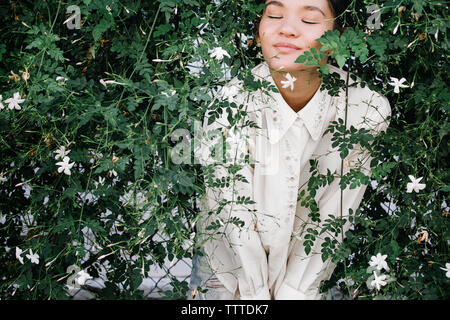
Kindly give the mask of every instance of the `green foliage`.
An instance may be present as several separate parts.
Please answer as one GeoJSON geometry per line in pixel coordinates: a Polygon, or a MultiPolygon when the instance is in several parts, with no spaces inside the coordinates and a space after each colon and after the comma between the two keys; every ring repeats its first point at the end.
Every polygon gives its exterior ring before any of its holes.
{"type": "MultiPolygon", "coordinates": [[[[0,262],[3,266],[0,294],[1,299],[68,299],[68,267],[76,265],[93,277],[108,276],[103,289],[92,290],[97,299],[143,299],[141,284],[155,265],[164,269],[165,259],[191,258],[199,245],[188,248],[185,244],[194,232],[199,210],[195,200],[204,195],[205,182],[217,187],[231,187],[234,181],[246,181],[238,165],[229,167],[232,178],[211,177],[212,168],[193,163],[174,164],[172,151],[179,142],[170,137],[179,128],[193,133],[192,122],[202,121],[207,110],[210,124],[222,116],[223,109],[232,127],[241,122],[251,128],[254,124],[245,120],[246,111],[230,112],[237,104],[215,99],[215,93],[227,80],[226,70],[241,80],[248,91],[267,86],[252,77],[248,70],[262,61],[254,39],[253,22],[258,19],[264,5],[257,1],[160,0],[156,1],[83,1],[74,1],[81,11],[81,29],[69,29],[63,22],[70,17],[61,1],[5,1],[0,6],[2,21],[0,37],[0,93],[5,108],[0,110],[0,262]],[[70,151],[71,174],[59,173],[55,151],[63,146],[70,151]],[[10,110],[5,101],[18,91],[24,100],[20,110],[10,110]],[[221,46],[230,56],[218,61],[210,57],[210,50],[221,46]],[[30,249],[39,256],[38,264],[26,257],[30,249]],[[16,255],[16,247],[22,250],[23,265],[16,255]]],[[[347,27],[343,33],[329,31],[318,40],[323,47],[307,51],[296,61],[319,67],[326,88],[334,95],[349,84],[328,73],[328,67],[319,65],[327,50],[332,50],[330,62],[360,77],[363,85],[382,93],[389,99],[393,113],[387,133],[374,137],[368,129],[349,127],[343,118],[327,127],[343,162],[356,146],[369,150],[372,157],[371,174],[355,167],[344,175],[321,174],[317,168],[317,160],[311,159],[311,178],[298,197],[301,204],[309,209],[311,222],[321,228],[306,228],[304,236],[305,251],[312,255],[315,241],[323,240],[319,250],[323,260],[329,259],[338,264],[332,278],[324,284],[324,291],[343,279],[352,279],[350,297],[357,299],[384,297],[399,299],[449,299],[449,280],[442,269],[449,260],[448,250],[449,230],[448,116],[450,96],[448,89],[448,18],[443,3],[438,1],[353,1],[344,20],[347,27]],[[360,209],[337,217],[320,212],[314,196],[320,188],[332,183],[337,178],[342,190],[369,184],[360,209]],[[367,268],[371,257],[380,252],[387,255],[389,282],[379,290],[369,288],[373,275],[367,268]],[[381,6],[381,29],[368,30],[366,8],[373,4],[381,6]],[[421,178],[427,187],[419,192],[407,193],[408,175],[421,178]],[[409,86],[394,94],[390,77],[405,78],[409,86]],[[349,220],[353,225],[340,244],[342,226],[349,220]]],[[[163,293],[166,299],[184,299],[189,285],[168,274],[172,289],[163,293]]],[[[224,201],[211,215],[217,214],[227,205],[251,205],[253,200],[239,195],[231,201],[224,201]]],[[[207,230],[218,233],[224,222],[244,227],[244,221],[233,218],[228,221],[214,220],[207,230]]]]}

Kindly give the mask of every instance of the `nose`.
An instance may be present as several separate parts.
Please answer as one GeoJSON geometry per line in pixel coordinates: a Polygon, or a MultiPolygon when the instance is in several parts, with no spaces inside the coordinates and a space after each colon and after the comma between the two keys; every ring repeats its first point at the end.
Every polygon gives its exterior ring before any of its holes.
{"type": "Polygon", "coordinates": [[[299,28],[299,21],[297,17],[287,16],[283,19],[282,18],[282,23],[279,31],[280,35],[283,35],[287,37],[297,37],[300,35],[299,28]]]}

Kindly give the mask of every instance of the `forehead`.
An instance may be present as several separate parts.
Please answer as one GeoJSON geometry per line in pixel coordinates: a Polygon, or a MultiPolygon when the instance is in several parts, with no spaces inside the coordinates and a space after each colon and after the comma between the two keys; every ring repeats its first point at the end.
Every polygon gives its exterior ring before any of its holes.
{"type": "MultiPolygon", "coordinates": [[[[297,5],[298,9],[311,11],[315,11],[321,13],[325,17],[325,13],[323,8],[323,4],[319,3],[322,1],[314,1],[314,5],[312,4],[302,4],[300,3],[297,5]]],[[[266,4],[266,8],[273,6],[281,8],[283,8],[287,6],[282,2],[284,1],[271,0],[267,0],[265,4],[266,4]]]]}

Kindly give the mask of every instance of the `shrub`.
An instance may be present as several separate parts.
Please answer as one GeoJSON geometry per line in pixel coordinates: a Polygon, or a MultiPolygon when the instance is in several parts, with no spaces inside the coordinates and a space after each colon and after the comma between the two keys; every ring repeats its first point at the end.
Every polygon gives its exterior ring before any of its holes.
{"type": "MultiPolygon", "coordinates": [[[[85,270],[74,279],[82,287],[90,277],[106,276],[104,288],[95,292],[98,299],[142,299],[139,287],[152,265],[164,266],[164,261],[191,257],[198,248],[192,242],[198,215],[197,198],[204,194],[204,177],[210,169],[195,163],[193,154],[183,154],[193,161],[173,162],[180,140],[174,134],[179,128],[194,134],[194,123],[202,120],[207,110],[218,110],[230,104],[213,99],[219,90],[231,77],[240,77],[249,91],[258,89],[248,70],[263,61],[254,40],[254,24],[264,8],[260,1],[159,0],[155,1],[100,1],[82,0],[65,4],[59,1],[9,1],[1,3],[0,64],[0,172],[0,262],[3,266],[0,294],[1,299],[69,299],[67,283],[74,280],[73,271],[85,270]],[[70,4],[80,9],[81,20],[79,29],[67,9],[70,4]],[[221,47],[229,54],[220,60],[211,56],[211,50],[221,47]],[[19,105],[10,104],[10,97],[19,100],[19,105]]],[[[387,132],[376,137],[369,149],[373,158],[371,183],[359,210],[349,215],[355,226],[341,246],[330,240],[321,252],[324,258],[331,257],[338,265],[331,279],[324,284],[324,291],[338,283],[354,299],[387,297],[397,299],[448,299],[449,286],[448,271],[449,211],[447,202],[449,189],[448,158],[448,42],[445,4],[434,1],[409,0],[403,1],[353,1],[344,17],[345,33],[327,32],[320,41],[333,50],[333,63],[359,76],[365,84],[389,98],[393,112],[387,132]],[[368,264],[377,253],[387,256],[389,282],[379,289],[371,288],[374,268],[368,264]],[[395,93],[391,77],[405,78],[407,87],[395,93]],[[409,192],[408,183],[419,177],[426,188],[409,192]],[[380,25],[375,24],[378,13],[371,17],[366,9],[378,4],[380,25]]],[[[329,125],[342,148],[373,139],[367,133],[342,130],[337,123],[329,125]]],[[[173,290],[165,293],[167,299],[185,298],[188,288],[187,282],[171,278],[173,290]]],[[[369,182],[368,176],[355,171],[347,179],[346,187],[369,182]]],[[[322,221],[324,229],[339,232],[339,220],[322,221]]],[[[312,64],[322,52],[312,51],[299,58],[312,64]]],[[[330,89],[340,86],[323,69],[324,81],[330,89]]]]}

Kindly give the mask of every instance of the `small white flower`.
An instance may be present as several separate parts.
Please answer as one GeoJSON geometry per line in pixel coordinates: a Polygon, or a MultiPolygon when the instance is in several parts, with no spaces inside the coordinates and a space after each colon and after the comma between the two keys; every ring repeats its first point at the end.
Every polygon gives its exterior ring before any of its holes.
{"type": "Polygon", "coordinates": [[[97,189],[99,184],[101,184],[103,187],[105,180],[106,179],[99,176],[98,181],[94,181],[94,185],[95,185],[97,189]]]}
{"type": "Polygon", "coordinates": [[[25,99],[21,99],[20,94],[19,92],[15,92],[13,97],[6,100],[5,99],[5,103],[8,103],[8,108],[12,110],[14,109],[18,110],[22,110],[21,109],[20,103],[22,103],[26,100],[25,99]]]}
{"type": "Polygon", "coordinates": [[[58,76],[57,78],[56,76],[56,81],[60,84],[62,85],[65,84],[65,83],[68,79],[64,77],[60,76],[58,76]]]}
{"type": "Polygon", "coordinates": [[[344,279],[344,283],[346,283],[346,285],[350,287],[354,285],[356,283],[349,277],[348,277],[344,279]]]}
{"type": "Polygon", "coordinates": [[[423,230],[419,232],[419,235],[417,241],[419,244],[423,241],[426,245],[427,242],[429,242],[429,234],[427,230],[423,230]]]}
{"type": "Polygon", "coordinates": [[[21,257],[21,254],[24,252],[18,247],[16,247],[16,258],[21,262],[19,263],[24,264],[23,259],[23,257],[21,257]]]}
{"type": "Polygon", "coordinates": [[[62,159],[70,153],[70,150],[66,150],[65,146],[61,146],[58,150],[54,151],[55,155],[56,153],[55,160],[62,159]]]}
{"type": "Polygon", "coordinates": [[[0,224],[5,224],[6,222],[6,215],[0,215],[0,224]]]}
{"type": "Polygon", "coordinates": [[[171,90],[170,89],[169,94],[167,92],[163,92],[160,94],[166,95],[164,96],[169,97],[175,95],[176,91],[177,90],[171,90]]]}
{"type": "Polygon", "coordinates": [[[87,280],[92,279],[92,276],[91,276],[83,270],[82,270],[78,272],[75,281],[78,285],[84,285],[86,281],[87,280]]]}
{"type": "Polygon", "coordinates": [[[4,182],[7,181],[7,178],[5,177],[3,172],[1,173],[0,174],[0,182],[4,182]]]}
{"type": "Polygon", "coordinates": [[[230,58],[231,58],[229,54],[223,48],[219,47],[216,47],[218,48],[214,48],[211,52],[210,50],[210,56],[211,58],[215,58],[217,60],[221,60],[226,56],[230,58]]]}
{"type": "Polygon", "coordinates": [[[379,252],[376,256],[372,256],[369,265],[378,268],[376,269],[381,271],[384,267],[385,270],[389,272],[390,271],[386,261],[385,260],[387,257],[387,255],[381,255],[379,252]]]}
{"type": "Polygon", "coordinates": [[[400,20],[394,29],[393,32],[394,36],[396,34],[398,29],[400,25],[400,20]]]}
{"type": "Polygon", "coordinates": [[[420,190],[423,190],[426,186],[426,184],[419,183],[423,177],[421,177],[417,179],[415,179],[415,177],[411,175],[408,175],[408,176],[412,182],[408,183],[407,186],[407,193],[412,193],[413,189],[417,194],[420,190]]]}
{"type": "Polygon", "coordinates": [[[0,95],[0,110],[4,109],[4,104],[3,106],[2,100],[2,98],[3,100],[2,95],[0,95]]]}
{"type": "Polygon", "coordinates": [[[105,82],[105,84],[115,84],[124,85],[124,83],[121,83],[114,80],[108,80],[103,82],[105,82]]]}
{"type": "Polygon", "coordinates": [[[113,169],[111,170],[109,170],[107,174],[109,177],[115,176],[116,178],[117,176],[117,172],[113,169]]]}
{"type": "Polygon", "coordinates": [[[29,249],[30,254],[27,254],[26,256],[32,263],[39,264],[39,255],[36,253],[33,254],[32,249],[29,249]]]}
{"type": "Polygon", "coordinates": [[[386,280],[387,276],[385,275],[380,275],[378,278],[377,276],[375,271],[373,271],[375,279],[371,281],[371,286],[374,286],[378,289],[376,290],[380,290],[380,287],[386,285],[387,283],[387,282],[383,280],[386,280]]]}
{"type": "Polygon", "coordinates": [[[71,175],[70,169],[73,167],[74,163],[75,162],[69,163],[70,159],[69,157],[65,156],[62,162],[57,162],[56,165],[61,166],[58,168],[58,172],[60,173],[64,171],[65,174],[67,175],[71,175]]]}
{"type": "Polygon", "coordinates": [[[106,89],[108,83],[109,84],[116,84],[123,85],[123,83],[117,82],[114,80],[106,80],[106,81],[102,79],[99,80],[99,81],[106,89]]]}
{"type": "Polygon", "coordinates": [[[286,77],[287,81],[281,81],[282,85],[282,88],[285,88],[290,87],[290,90],[293,91],[294,89],[294,83],[297,79],[296,78],[291,76],[290,73],[287,73],[286,77]]]}
{"type": "Polygon", "coordinates": [[[138,234],[138,238],[144,238],[146,230],[144,229],[143,229],[139,231],[138,234]]]}
{"type": "Polygon", "coordinates": [[[400,93],[400,89],[398,88],[406,88],[410,87],[408,85],[404,85],[403,82],[407,81],[406,80],[405,78],[401,78],[399,81],[397,78],[393,77],[391,77],[391,81],[393,81],[389,83],[389,85],[394,86],[394,92],[396,93],[400,93]]]}
{"type": "Polygon", "coordinates": [[[449,278],[450,278],[450,263],[446,263],[446,268],[443,268],[441,267],[439,268],[443,270],[446,271],[446,277],[449,278]]]}
{"type": "Polygon", "coordinates": [[[337,281],[337,284],[339,284],[343,282],[344,283],[349,287],[351,287],[356,283],[349,277],[345,277],[347,278],[342,278],[337,281]]]}

